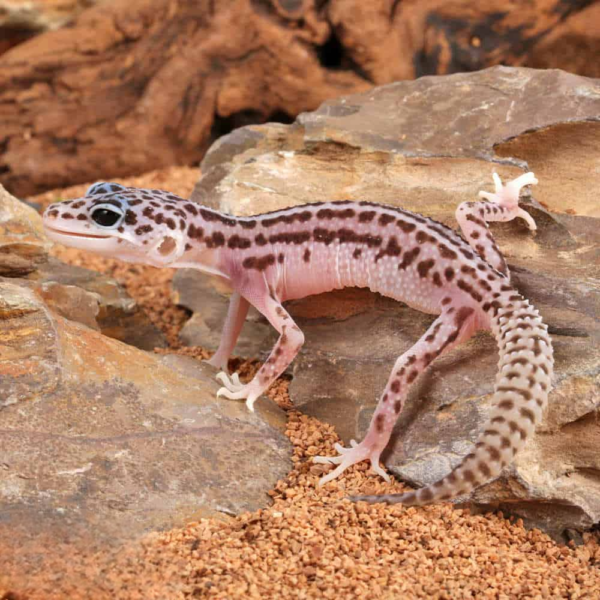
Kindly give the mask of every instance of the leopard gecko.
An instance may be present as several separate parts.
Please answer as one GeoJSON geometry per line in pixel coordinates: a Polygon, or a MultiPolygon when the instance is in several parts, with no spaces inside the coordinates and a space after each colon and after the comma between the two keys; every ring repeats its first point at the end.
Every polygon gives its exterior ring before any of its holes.
{"type": "Polygon", "coordinates": [[[538,182],[530,171],[504,185],[494,172],[495,193],[481,192],[482,201],[461,203],[455,214],[465,237],[436,221],[403,209],[364,201],[318,202],[249,217],[238,217],[222,213],[161,190],[129,188],[115,183],[99,182],[91,186],[84,197],[49,205],[42,218],[49,238],[60,243],[128,261],[163,267],[193,268],[226,280],[233,290],[219,347],[208,363],[221,370],[216,377],[223,384],[216,396],[245,400],[251,411],[256,400],[288,366],[303,345],[304,337],[282,302],[349,286],[365,287],[437,317],[415,345],[396,360],[363,440],[346,448],[336,444],[336,457],[318,456],[313,461],[337,466],[320,480],[320,485],[334,479],[352,465],[368,458],[375,473],[390,480],[378,462],[405,402],[409,388],[434,359],[472,336],[476,330],[491,330],[499,345],[499,364],[491,414],[472,452],[444,478],[432,485],[405,494],[355,497],[367,501],[418,505],[463,495],[498,476],[532,434],[545,409],[553,375],[553,352],[550,338],[538,312],[511,284],[507,265],[486,224],[521,217],[532,231],[536,229],[534,219],[518,205],[521,188],[538,182]],[[226,367],[251,304],[257,308],[280,335],[266,362],[248,384],[241,383],[237,374],[229,375],[226,367]]]}

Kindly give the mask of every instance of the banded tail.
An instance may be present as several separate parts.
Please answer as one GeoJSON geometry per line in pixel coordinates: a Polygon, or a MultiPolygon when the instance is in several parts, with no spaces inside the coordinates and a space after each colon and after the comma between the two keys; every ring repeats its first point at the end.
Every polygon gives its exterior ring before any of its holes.
{"type": "Polygon", "coordinates": [[[533,433],[545,410],[553,374],[553,351],[547,328],[536,309],[515,291],[504,292],[495,302],[482,305],[484,310],[492,312],[491,321],[492,331],[498,343],[500,358],[491,415],[472,452],[448,475],[439,481],[416,491],[403,494],[352,497],[354,501],[380,502],[392,504],[420,505],[439,500],[448,500],[467,493],[499,476],[503,468],[508,465],[533,433]]]}

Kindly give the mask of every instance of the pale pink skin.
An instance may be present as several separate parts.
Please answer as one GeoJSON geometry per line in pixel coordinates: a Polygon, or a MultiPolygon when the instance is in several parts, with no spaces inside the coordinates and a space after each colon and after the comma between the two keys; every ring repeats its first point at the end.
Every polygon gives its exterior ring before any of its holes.
{"type": "Polygon", "coordinates": [[[509,221],[519,215],[535,230],[533,219],[517,205],[521,187],[538,182],[530,172],[503,186],[495,175],[496,193],[479,193],[490,201],[461,203],[455,214],[468,243],[452,230],[432,220],[400,209],[371,203],[335,202],[311,204],[246,218],[221,214],[163,191],[135,189],[101,182],[91,187],[84,198],[50,205],[43,215],[48,237],[58,242],[129,261],[159,266],[194,268],[223,278],[234,289],[219,348],[208,363],[223,370],[216,376],[224,385],[216,395],[245,400],[252,411],[254,402],[287,367],[303,345],[304,336],[281,303],[288,300],[350,286],[364,287],[401,301],[419,310],[439,316],[416,344],[397,359],[363,441],[346,449],[337,444],[338,457],[316,457],[315,462],[338,465],[320,481],[321,485],[337,477],[351,465],[368,458],[375,472],[389,480],[378,462],[402,409],[411,384],[437,356],[471,337],[476,330],[491,330],[499,343],[500,359],[492,414],[472,453],[443,480],[413,493],[359,498],[364,500],[420,504],[461,495],[498,476],[533,432],[544,411],[552,378],[553,358],[551,342],[539,313],[511,286],[507,266],[486,225],[490,221],[509,221]],[[227,362],[235,345],[250,304],[255,306],[281,335],[267,360],[249,384],[241,384],[237,375],[227,376],[227,362]],[[100,209],[110,210],[117,223],[100,226],[90,216],[100,209]]]}

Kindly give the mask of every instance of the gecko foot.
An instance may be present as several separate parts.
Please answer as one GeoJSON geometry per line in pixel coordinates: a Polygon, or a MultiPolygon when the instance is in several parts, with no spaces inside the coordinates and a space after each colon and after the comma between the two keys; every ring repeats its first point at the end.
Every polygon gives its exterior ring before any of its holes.
{"type": "Polygon", "coordinates": [[[254,412],[254,404],[260,395],[260,393],[253,390],[251,383],[247,384],[242,384],[239,379],[239,376],[235,372],[231,377],[224,372],[222,370],[215,378],[225,385],[219,389],[216,394],[217,398],[223,396],[229,399],[234,399],[236,400],[245,399],[248,409],[252,412],[254,412]]]}
{"type": "Polygon", "coordinates": [[[321,478],[318,483],[319,487],[332,480],[335,479],[351,466],[366,459],[370,459],[372,471],[381,476],[385,481],[389,483],[390,479],[387,473],[380,467],[379,462],[381,451],[376,449],[369,445],[365,444],[365,440],[359,444],[354,440],[350,440],[351,448],[345,448],[337,443],[333,446],[340,455],[335,457],[317,456],[313,458],[313,463],[338,465],[337,468],[321,478]]]}
{"type": "Polygon", "coordinates": [[[533,172],[529,172],[525,173],[503,185],[501,180],[498,174],[494,172],[493,177],[495,185],[495,192],[493,193],[482,191],[479,192],[479,196],[495,203],[499,204],[512,212],[514,216],[523,218],[526,222],[530,230],[535,231],[537,228],[534,220],[529,214],[518,206],[519,198],[521,190],[524,186],[531,185],[536,185],[538,181],[533,172]]]}

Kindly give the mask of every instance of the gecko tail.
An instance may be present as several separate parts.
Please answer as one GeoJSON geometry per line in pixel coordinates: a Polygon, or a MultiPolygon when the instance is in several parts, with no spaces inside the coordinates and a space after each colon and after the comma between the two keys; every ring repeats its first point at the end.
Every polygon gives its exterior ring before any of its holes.
{"type": "Polygon", "coordinates": [[[371,496],[354,496],[352,500],[373,503],[403,504],[408,506],[426,504],[440,500],[449,500],[466,494],[497,477],[531,437],[545,410],[553,374],[553,351],[547,328],[536,309],[514,290],[507,290],[493,303],[487,303],[482,306],[483,310],[492,314],[491,319],[492,330],[499,346],[500,358],[491,414],[471,453],[447,476],[435,483],[415,491],[402,494],[371,496]]]}

